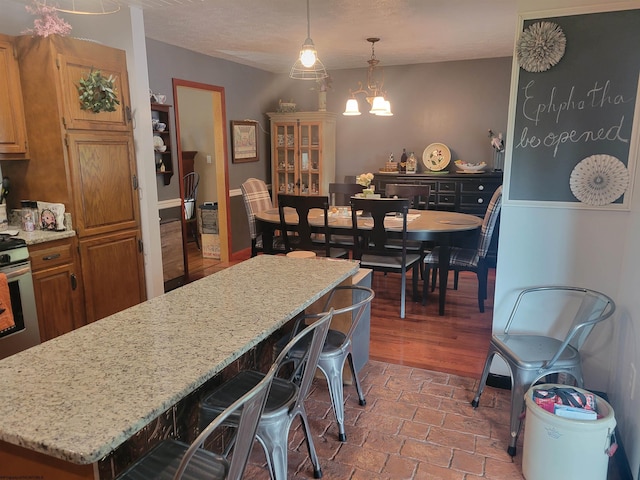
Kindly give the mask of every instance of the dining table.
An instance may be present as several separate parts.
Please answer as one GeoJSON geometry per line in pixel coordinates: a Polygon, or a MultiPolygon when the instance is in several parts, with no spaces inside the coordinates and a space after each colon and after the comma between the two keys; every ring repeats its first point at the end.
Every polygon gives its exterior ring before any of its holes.
{"type": "MultiPolygon", "coordinates": [[[[457,235],[479,229],[482,225],[483,219],[474,215],[456,212],[437,210],[425,210],[409,209],[407,224],[407,239],[424,242],[433,242],[439,245],[440,249],[438,268],[439,272],[438,309],[440,317],[445,314],[446,294],[450,261],[450,254],[452,242],[457,235]]],[[[265,253],[272,253],[268,248],[272,243],[273,237],[280,224],[279,208],[270,208],[256,214],[256,224],[258,231],[262,234],[265,247],[265,253]]],[[[331,233],[345,235],[345,231],[352,231],[352,220],[350,207],[340,206],[330,207],[328,214],[329,218],[328,222],[331,233]]],[[[324,225],[324,210],[310,210],[309,217],[310,224],[320,227],[324,225]]],[[[402,219],[390,218],[385,223],[385,227],[388,231],[402,232],[402,219]]],[[[358,217],[358,229],[364,231],[369,230],[373,227],[372,219],[361,213],[358,217]]],[[[298,217],[294,209],[285,208],[285,223],[293,225],[298,224],[298,217]]]]}

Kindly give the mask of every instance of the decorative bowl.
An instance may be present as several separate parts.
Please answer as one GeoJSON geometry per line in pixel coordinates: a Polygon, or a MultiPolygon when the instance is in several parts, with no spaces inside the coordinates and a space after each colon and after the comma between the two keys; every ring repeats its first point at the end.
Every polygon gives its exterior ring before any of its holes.
{"type": "Polygon", "coordinates": [[[456,167],[464,172],[479,172],[485,169],[486,165],[486,162],[475,163],[471,163],[465,162],[461,160],[457,160],[454,162],[456,167]]]}

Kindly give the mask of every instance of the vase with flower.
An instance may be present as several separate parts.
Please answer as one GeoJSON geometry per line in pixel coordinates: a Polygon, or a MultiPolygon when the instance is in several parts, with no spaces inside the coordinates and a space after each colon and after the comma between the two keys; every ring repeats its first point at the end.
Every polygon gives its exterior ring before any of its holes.
{"type": "Polygon", "coordinates": [[[365,198],[374,194],[375,187],[371,184],[373,180],[374,176],[371,172],[365,173],[356,176],[356,183],[364,187],[362,194],[365,198]]]}

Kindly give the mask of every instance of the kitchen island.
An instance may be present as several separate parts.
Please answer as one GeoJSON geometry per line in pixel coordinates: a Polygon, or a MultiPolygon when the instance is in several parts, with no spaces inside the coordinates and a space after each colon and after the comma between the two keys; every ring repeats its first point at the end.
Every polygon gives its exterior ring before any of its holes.
{"type": "Polygon", "coordinates": [[[294,259],[285,257],[262,255],[115,314],[0,361],[0,475],[37,475],[41,478],[100,478],[96,464],[143,428],[288,322],[334,287],[358,271],[358,262],[327,259],[294,259]]]}

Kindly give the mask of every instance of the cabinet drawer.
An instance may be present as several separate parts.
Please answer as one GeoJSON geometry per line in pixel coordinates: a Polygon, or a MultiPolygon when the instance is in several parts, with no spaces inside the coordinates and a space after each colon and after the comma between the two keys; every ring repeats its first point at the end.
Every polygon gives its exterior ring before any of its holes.
{"type": "Polygon", "coordinates": [[[462,194],[460,197],[460,206],[478,207],[482,207],[486,210],[490,201],[493,192],[487,192],[486,194],[482,193],[473,194],[471,193],[462,194]]]}
{"type": "Polygon", "coordinates": [[[452,194],[438,194],[437,197],[437,204],[440,205],[448,205],[453,206],[455,205],[456,197],[454,193],[450,193],[452,194]]]}
{"type": "Polygon", "coordinates": [[[499,182],[491,181],[472,180],[468,181],[461,182],[461,192],[464,193],[473,193],[471,192],[486,193],[492,195],[495,190],[497,189],[500,184],[499,182]]]}
{"type": "Polygon", "coordinates": [[[440,192],[450,192],[454,193],[456,189],[456,183],[452,181],[440,181],[438,182],[437,183],[437,191],[440,192]]]}
{"type": "Polygon", "coordinates": [[[44,243],[42,247],[35,248],[29,247],[30,257],[33,272],[73,262],[73,254],[71,242],[66,242],[64,243],[48,246],[44,243]]]}

